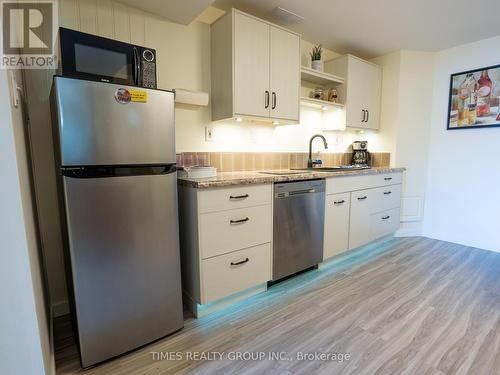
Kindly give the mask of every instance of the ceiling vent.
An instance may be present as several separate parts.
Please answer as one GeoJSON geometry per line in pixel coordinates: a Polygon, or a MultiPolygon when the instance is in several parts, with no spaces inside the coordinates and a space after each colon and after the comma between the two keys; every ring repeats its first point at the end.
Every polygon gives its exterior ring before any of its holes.
{"type": "Polygon", "coordinates": [[[277,7],[272,10],[272,16],[278,21],[286,25],[290,25],[299,23],[303,21],[304,19],[305,18],[295,13],[281,7],[277,7]]]}

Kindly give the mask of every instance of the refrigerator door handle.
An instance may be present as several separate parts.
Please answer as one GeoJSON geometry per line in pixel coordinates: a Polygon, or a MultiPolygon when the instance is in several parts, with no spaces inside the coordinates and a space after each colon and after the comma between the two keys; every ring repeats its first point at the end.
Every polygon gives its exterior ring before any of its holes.
{"type": "Polygon", "coordinates": [[[61,168],[61,174],[66,177],[83,179],[90,178],[122,177],[129,176],[154,175],[164,175],[171,174],[176,172],[176,163],[171,164],[151,165],[127,165],[105,166],[92,166],[70,167],[65,167],[61,168]]]}
{"type": "Polygon", "coordinates": [[[133,77],[135,85],[139,85],[140,78],[139,76],[140,72],[139,61],[139,54],[136,46],[133,48],[134,56],[134,77],[133,77]]]}

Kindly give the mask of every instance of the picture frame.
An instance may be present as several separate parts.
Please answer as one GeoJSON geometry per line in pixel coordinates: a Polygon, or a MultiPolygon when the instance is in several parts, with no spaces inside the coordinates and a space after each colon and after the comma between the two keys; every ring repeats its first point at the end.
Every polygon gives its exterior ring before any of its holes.
{"type": "Polygon", "coordinates": [[[482,128],[491,128],[500,127],[500,64],[451,74],[450,77],[447,124],[447,130],[471,129],[482,128]]]}

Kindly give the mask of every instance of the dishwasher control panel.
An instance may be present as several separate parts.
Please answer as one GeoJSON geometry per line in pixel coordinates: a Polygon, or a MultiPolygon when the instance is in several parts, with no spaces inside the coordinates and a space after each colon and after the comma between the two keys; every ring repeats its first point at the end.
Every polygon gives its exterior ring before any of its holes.
{"type": "Polygon", "coordinates": [[[316,180],[294,181],[290,182],[280,183],[275,183],[274,188],[274,198],[285,198],[290,196],[311,193],[320,193],[325,191],[326,184],[325,179],[318,179],[316,180]]]}

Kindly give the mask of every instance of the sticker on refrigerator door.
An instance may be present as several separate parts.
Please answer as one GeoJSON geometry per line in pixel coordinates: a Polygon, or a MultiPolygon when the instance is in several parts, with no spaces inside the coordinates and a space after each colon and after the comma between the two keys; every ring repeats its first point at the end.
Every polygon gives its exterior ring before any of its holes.
{"type": "Polygon", "coordinates": [[[124,88],[120,88],[116,90],[115,95],[114,95],[117,102],[121,104],[128,104],[131,100],[132,97],[130,92],[126,89],[124,88]]]}
{"type": "Polygon", "coordinates": [[[147,91],[141,90],[129,90],[131,97],[131,101],[134,102],[146,103],[147,101],[147,91]]]}

